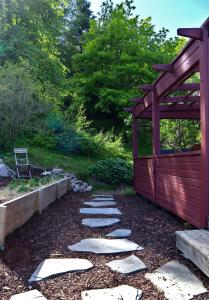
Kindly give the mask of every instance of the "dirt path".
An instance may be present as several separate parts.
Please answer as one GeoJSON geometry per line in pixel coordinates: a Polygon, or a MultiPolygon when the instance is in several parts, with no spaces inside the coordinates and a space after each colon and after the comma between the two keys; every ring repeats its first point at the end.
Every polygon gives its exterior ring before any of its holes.
{"type": "MultiPolygon", "coordinates": [[[[7,238],[5,251],[0,254],[0,300],[9,300],[11,295],[29,290],[27,280],[42,260],[48,258],[84,258],[88,259],[96,266],[91,270],[87,272],[72,274],[65,274],[33,285],[33,288],[37,288],[48,300],[79,300],[81,291],[88,289],[114,287],[123,284],[127,284],[143,290],[143,300],[160,300],[165,299],[162,293],[158,292],[149,281],[144,278],[145,272],[139,273],[129,276],[125,276],[112,271],[104,264],[113,259],[120,259],[129,256],[129,254],[111,255],[80,254],[69,251],[66,246],[77,242],[84,238],[95,237],[102,237],[107,233],[118,228],[129,228],[133,230],[132,236],[129,239],[144,247],[143,253],[137,252],[133,253],[141,258],[148,267],[150,272],[172,259],[176,259],[189,267],[203,282],[205,287],[209,290],[209,280],[194,265],[183,258],[175,246],[175,231],[184,229],[193,228],[185,224],[181,220],[149,202],[142,199],[139,196],[125,197],[115,195],[115,198],[118,202],[117,206],[122,212],[122,223],[105,229],[91,229],[81,225],[82,216],[79,215],[79,209],[84,201],[91,197],[88,195],[79,195],[71,194],[66,196],[61,200],[56,202],[44,211],[42,215],[35,215],[30,221],[7,238]]],[[[193,299],[209,300],[209,295],[204,296],[199,296],[193,299]]]]}

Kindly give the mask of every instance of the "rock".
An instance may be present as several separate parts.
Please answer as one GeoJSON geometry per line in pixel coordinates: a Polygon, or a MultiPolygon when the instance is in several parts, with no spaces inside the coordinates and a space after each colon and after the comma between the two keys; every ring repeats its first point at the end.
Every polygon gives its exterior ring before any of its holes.
{"type": "Polygon", "coordinates": [[[102,198],[96,197],[98,198],[94,197],[96,198],[91,199],[91,201],[114,201],[114,198],[108,197],[110,198],[106,198],[102,197],[104,198],[100,197],[102,198]]]}
{"type": "Polygon", "coordinates": [[[134,255],[132,255],[128,257],[128,258],[120,260],[114,260],[106,264],[108,266],[114,271],[116,271],[123,274],[128,275],[136,272],[143,271],[147,269],[146,265],[136,256],[134,255]]]}
{"type": "Polygon", "coordinates": [[[132,231],[128,229],[119,229],[115,230],[112,232],[108,234],[105,235],[108,237],[112,237],[116,238],[129,237],[131,235],[132,231]]]}
{"type": "Polygon", "coordinates": [[[41,173],[41,175],[46,176],[52,175],[52,172],[50,171],[45,171],[41,173]]]}
{"type": "Polygon", "coordinates": [[[33,290],[19,294],[14,295],[9,299],[12,300],[48,300],[37,290],[33,290]]]}
{"type": "Polygon", "coordinates": [[[117,204],[117,202],[111,201],[97,201],[99,202],[95,201],[88,201],[84,202],[84,205],[88,205],[94,207],[98,207],[109,206],[113,206],[117,204]]]}
{"type": "Polygon", "coordinates": [[[168,300],[186,300],[193,299],[194,296],[202,294],[207,292],[202,283],[195,275],[191,273],[189,269],[185,266],[176,261],[170,261],[161,267],[157,269],[152,273],[145,274],[146,279],[149,279],[159,290],[164,292],[165,296],[168,300]]]}
{"type": "Polygon", "coordinates": [[[96,215],[94,214],[102,215],[100,214],[107,215],[121,215],[122,213],[116,208],[81,208],[80,211],[81,214],[91,214],[96,215]]]}
{"type": "Polygon", "coordinates": [[[142,293],[143,292],[139,289],[137,289],[127,285],[122,285],[114,288],[102,289],[98,289],[86,291],[83,291],[81,294],[81,300],[128,300],[137,300],[141,299],[142,293]]]}
{"type": "Polygon", "coordinates": [[[93,228],[106,227],[116,224],[120,222],[120,219],[114,218],[86,218],[88,219],[83,219],[82,221],[82,225],[83,225],[93,228]]]}
{"type": "Polygon", "coordinates": [[[28,281],[29,283],[34,282],[40,281],[49,277],[52,276],[68,272],[85,271],[91,269],[93,266],[91,262],[87,260],[83,259],[47,259],[40,263],[39,265],[28,281]]]}
{"type": "Polygon", "coordinates": [[[59,175],[63,173],[63,169],[59,168],[53,168],[51,171],[51,173],[55,175],[59,175]]]}
{"type": "Polygon", "coordinates": [[[4,164],[0,164],[0,177],[9,177],[9,168],[3,163],[4,164]]]}
{"type": "Polygon", "coordinates": [[[116,239],[114,240],[98,238],[88,238],[82,240],[74,245],[68,246],[68,249],[72,251],[85,252],[90,252],[98,254],[106,254],[123,253],[133,251],[137,251],[142,250],[144,249],[137,244],[133,242],[126,239],[119,239],[121,240],[116,239]]]}
{"type": "Polygon", "coordinates": [[[89,192],[91,192],[93,188],[91,187],[93,186],[87,186],[86,190],[84,191],[89,192]]]}
{"type": "Polygon", "coordinates": [[[111,195],[106,195],[108,194],[104,195],[105,194],[101,195],[95,195],[95,194],[91,196],[94,198],[99,198],[97,197],[102,198],[112,198],[115,196],[111,195]]]}

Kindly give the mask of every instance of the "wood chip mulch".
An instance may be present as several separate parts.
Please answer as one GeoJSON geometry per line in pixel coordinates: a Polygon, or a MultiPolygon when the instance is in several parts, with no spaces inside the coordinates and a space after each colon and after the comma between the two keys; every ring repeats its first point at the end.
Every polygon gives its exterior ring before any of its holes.
{"type": "MultiPolygon", "coordinates": [[[[134,252],[148,267],[149,272],[154,270],[171,260],[175,259],[189,267],[191,271],[199,277],[203,282],[205,287],[209,290],[209,279],[189,261],[184,258],[176,248],[175,243],[175,230],[192,229],[192,227],[173,215],[152,203],[137,196],[124,196],[114,195],[119,204],[117,206],[123,213],[121,217],[122,222],[111,227],[103,229],[92,229],[82,226],[81,223],[83,216],[79,215],[79,209],[84,201],[89,199],[91,195],[85,194],[72,194],[66,195],[62,200],[56,202],[49,207],[40,215],[36,215],[28,222],[9,236],[7,238],[4,252],[0,252],[0,300],[9,300],[12,295],[27,291],[31,288],[36,288],[49,300],[80,300],[80,295],[82,291],[92,289],[114,287],[123,284],[130,285],[143,291],[143,300],[165,300],[164,295],[157,290],[144,276],[145,272],[137,273],[127,276],[112,271],[104,264],[114,259],[121,259],[129,256],[131,254],[109,255],[99,255],[87,253],[76,253],[68,250],[67,246],[80,241],[81,239],[93,237],[104,237],[104,234],[108,233],[118,228],[128,228],[133,230],[132,236],[129,239],[144,247],[144,252],[134,252]],[[94,268],[87,272],[70,273],[57,276],[53,278],[34,284],[32,287],[28,286],[27,281],[40,262],[47,258],[83,258],[88,259],[94,264],[94,268]]],[[[209,295],[201,295],[193,299],[205,300],[209,299],[209,295]]]]}

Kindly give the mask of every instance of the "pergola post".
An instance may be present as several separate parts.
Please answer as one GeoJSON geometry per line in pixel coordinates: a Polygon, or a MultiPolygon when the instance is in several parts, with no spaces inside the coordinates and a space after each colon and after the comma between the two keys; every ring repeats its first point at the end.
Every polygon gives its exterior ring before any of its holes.
{"type": "Polygon", "coordinates": [[[152,134],[153,152],[153,198],[156,203],[156,156],[160,154],[160,116],[159,103],[159,99],[157,99],[155,90],[153,91],[152,92],[152,134]]]}
{"type": "Polygon", "coordinates": [[[134,114],[132,114],[132,137],[133,153],[133,157],[134,159],[138,158],[138,123],[137,118],[134,117],[134,114]]]}
{"type": "Polygon", "coordinates": [[[156,98],[156,94],[154,90],[152,93],[152,132],[153,150],[153,155],[155,156],[160,154],[160,116],[159,103],[159,99],[156,98]]]}
{"type": "Polygon", "coordinates": [[[207,218],[209,214],[209,182],[208,184],[209,176],[209,51],[208,24],[204,24],[203,29],[202,41],[200,43],[200,94],[201,98],[200,105],[201,134],[201,161],[200,174],[201,172],[200,179],[201,180],[200,187],[201,191],[200,202],[201,200],[200,207],[201,208],[200,215],[201,221],[203,228],[207,222],[207,218]]]}

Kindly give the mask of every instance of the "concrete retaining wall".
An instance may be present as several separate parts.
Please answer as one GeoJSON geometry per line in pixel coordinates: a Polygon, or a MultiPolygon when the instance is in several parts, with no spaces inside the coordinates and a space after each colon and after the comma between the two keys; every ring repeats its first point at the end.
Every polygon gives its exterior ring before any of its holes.
{"type": "Polygon", "coordinates": [[[16,229],[21,226],[25,223],[32,217],[34,213],[38,211],[40,213],[47,207],[57,199],[59,199],[69,191],[69,178],[65,178],[61,180],[27,194],[6,202],[0,205],[0,246],[4,246],[5,237],[16,229]]]}

